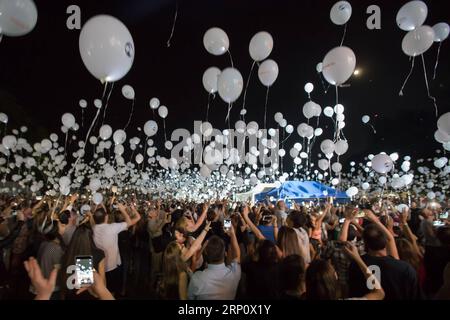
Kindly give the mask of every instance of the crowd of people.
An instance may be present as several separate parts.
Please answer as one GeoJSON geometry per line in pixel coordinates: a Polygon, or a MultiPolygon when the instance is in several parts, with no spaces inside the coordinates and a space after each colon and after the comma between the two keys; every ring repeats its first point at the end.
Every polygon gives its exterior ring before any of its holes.
{"type": "Polygon", "coordinates": [[[449,203],[437,203],[418,198],[409,207],[403,206],[400,213],[394,199],[375,199],[339,205],[328,201],[324,203],[286,203],[282,200],[273,204],[268,201],[254,205],[223,200],[195,203],[172,199],[152,200],[131,195],[106,197],[102,205],[93,205],[88,198],[75,194],[65,197],[37,197],[1,195],[0,200],[0,299],[72,300],[77,299],[137,299],[131,287],[137,283],[144,289],[139,298],[174,300],[244,300],[255,299],[286,300],[396,300],[450,299],[450,224],[448,218],[449,203]],[[91,257],[93,267],[93,285],[81,287],[74,286],[74,267],[77,257],[91,257]]]}

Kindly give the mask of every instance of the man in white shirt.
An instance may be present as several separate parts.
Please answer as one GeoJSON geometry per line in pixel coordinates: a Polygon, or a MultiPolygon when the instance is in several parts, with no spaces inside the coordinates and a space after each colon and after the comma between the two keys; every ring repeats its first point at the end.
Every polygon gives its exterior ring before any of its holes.
{"type": "Polygon", "coordinates": [[[240,250],[233,227],[231,227],[228,233],[231,239],[231,261],[230,265],[225,265],[225,243],[219,236],[212,236],[208,241],[205,251],[206,258],[208,265],[205,270],[194,273],[189,284],[188,291],[188,299],[193,300],[234,300],[241,276],[240,254],[240,250]]]}
{"type": "Polygon", "coordinates": [[[108,224],[108,216],[104,208],[100,208],[95,211],[93,217],[96,225],[93,227],[94,235],[94,241],[97,247],[105,252],[105,266],[107,285],[108,289],[113,293],[118,292],[121,287],[120,280],[121,282],[122,274],[120,269],[121,263],[120,254],[118,244],[118,234],[123,231],[136,224],[141,219],[140,215],[132,205],[131,210],[134,214],[133,218],[130,217],[125,206],[118,204],[118,208],[125,220],[125,222],[108,224]]]}

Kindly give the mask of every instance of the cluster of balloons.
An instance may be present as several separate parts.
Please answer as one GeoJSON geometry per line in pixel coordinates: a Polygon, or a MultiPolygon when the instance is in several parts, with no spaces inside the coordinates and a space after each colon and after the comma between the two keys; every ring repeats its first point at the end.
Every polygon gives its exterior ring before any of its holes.
{"type": "Polygon", "coordinates": [[[428,15],[428,7],[423,1],[417,0],[409,2],[402,6],[398,12],[396,19],[399,28],[408,32],[404,37],[402,43],[403,52],[407,55],[413,57],[423,54],[432,46],[433,42],[442,42],[449,36],[450,30],[448,23],[439,23],[432,27],[425,25],[423,25],[428,15]]]}

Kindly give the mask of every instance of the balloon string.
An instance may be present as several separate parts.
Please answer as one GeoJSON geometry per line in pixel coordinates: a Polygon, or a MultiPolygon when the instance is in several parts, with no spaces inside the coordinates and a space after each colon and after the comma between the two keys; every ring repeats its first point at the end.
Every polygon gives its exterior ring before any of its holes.
{"type": "Polygon", "coordinates": [[[346,36],[347,28],[347,22],[344,26],[344,30],[342,39],[340,44],[341,48],[343,44],[346,36]]]}
{"type": "Polygon", "coordinates": [[[132,104],[131,111],[128,121],[123,130],[125,131],[128,127],[130,123],[134,112],[135,99],[134,97],[132,104]]]}
{"type": "Polygon", "coordinates": [[[229,128],[230,126],[230,114],[232,107],[232,103],[229,103],[228,108],[227,115],[225,119],[225,124],[228,120],[229,128]]]}
{"type": "Polygon", "coordinates": [[[234,69],[234,64],[233,59],[231,53],[232,52],[228,49],[227,51],[230,59],[232,69],[233,67],[234,69]]]}
{"type": "Polygon", "coordinates": [[[369,124],[369,125],[372,129],[374,133],[374,134],[378,134],[377,133],[373,125],[371,124],[369,124]]]}
{"type": "Polygon", "coordinates": [[[164,133],[165,143],[167,140],[166,131],[166,127],[165,118],[163,120],[164,133]]]}
{"type": "Polygon", "coordinates": [[[423,67],[424,72],[425,80],[428,96],[428,98],[432,100],[434,104],[436,116],[436,119],[438,116],[438,108],[437,104],[436,99],[435,97],[431,95],[429,87],[428,79],[426,69],[425,62],[423,54],[421,55],[423,67]]]}
{"type": "Polygon", "coordinates": [[[171,46],[171,41],[173,37],[176,25],[178,14],[178,1],[176,1],[176,5],[174,17],[173,23],[170,36],[166,44],[168,48],[171,46]]]}
{"type": "MultiPolygon", "coordinates": [[[[111,95],[114,87],[114,81],[111,85],[111,87],[108,95],[107,98],[105,105],[103,116],[102,122],[102,126],[104,124],[106,113],[110,98],[111,95]]],[[[102,104],[105,97],[105,93],[102,98],[102,104]]]]}
{"type": "MultiPolygon", "coordinates": [[[[253,61],[248,78],[246,84],[246,86],[244,92],[243,101],[242,110],[244,110],[245,109],[246,101],[247,92],[250,81],[254,67],[256,63],[256,61],[253,61]]],[[[243,119],[245,122],[245,115],[243,115],[243,119]]]]}
{"type": "Polygon", "coordinates": [[[283,143],[286,142],[292,134],[289,134],[281,143],[281,144],[285,144],[283,143]]]}
{"type": "Polygon", "coordinates": [[[209,111],[211,99],[211,96],[214,101],[215,97],[215,94],[213,93],[209,93],[208,96],[208,100],[206,114],[206,122],[208,122],[209,115],[209,111]]]}
{"type": "Polygon", "coordinates": [[[433,81],[434,80],[436,79],[437,69],[439,62],[440,53],[442,42],[439,42],[437,54],[436,61],[434,69],[433,81]]]}
{"type": "Polygon", "coordinates": [[[84,108],[81,109],[82,114],[81,129],[81,131],[83,131],[84,121],[84,108]]]}
{"type": "Polygon", "coordinates": [[[399,95],[399,96],[403,96],[404,95],[403,91],[413,71],[415,62],[415,57],[412,57],[412,60],[411,67],[410,71],[405,80],[400,90],[399,95]]]}
{"type": "Polygon", "coordinates": [[[265,102],[265,106],[264,121],[264,129],[267,129],[267,114],[268,100],[270,87],[267,87],[265,102]]]}
{"type": "Polygon", "coordinates": [[[68,132],[67,130],[65,140],[64,155],[64,159],[66,159],[67,151],[67,144],[68,136],[68,132]]]}

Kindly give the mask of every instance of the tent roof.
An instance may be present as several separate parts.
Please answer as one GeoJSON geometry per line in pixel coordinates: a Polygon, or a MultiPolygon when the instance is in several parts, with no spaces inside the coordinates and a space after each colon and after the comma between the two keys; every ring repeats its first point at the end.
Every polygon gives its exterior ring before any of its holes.
{"type": "Polygon", "coordinates": [[[328,197],[334,197],[338,199],[349,199],[345,192],[340,192],[335,189],[318,182],[312,181],[289,181],[284,183],[278,188],[272,190],[268,192],[256,195],[256,200],[261,201],[268,197],[273,197],[277,199],[325,199],[328,197]],[[327,195],[324,195],[324,191],[326,191],[327,195]]]}

